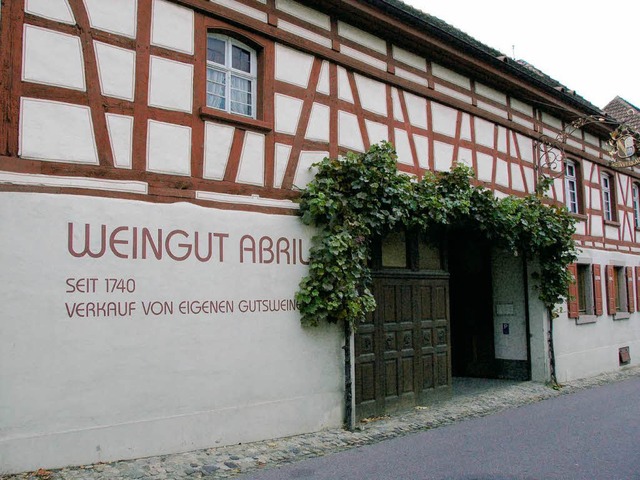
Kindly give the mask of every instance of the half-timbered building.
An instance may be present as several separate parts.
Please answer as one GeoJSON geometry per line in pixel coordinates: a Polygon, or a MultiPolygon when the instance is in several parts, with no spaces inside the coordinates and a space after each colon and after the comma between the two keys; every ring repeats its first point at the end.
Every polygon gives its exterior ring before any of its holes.
{"type": "Polygon", "coordinates": [[[297,434],[342,425],[346,412],[356,412],[347,421],[450,395],[452,376],[549,380],[551,363],[560,382],[637,364],[640,353],[640,242],[640,176],[634,168],[611,168],[608,150],[611,128],[606,122],[572,123],[604,112],[526,63],[514,61],[443,22],[395,0],[4,0],[0,9],[0,305],[0,470],[7,472],[137,457],[297,434]],[[313,164],[324,157],[364,151],[383,139],[396,146],[398,170],[419,177],[427,171],[447,171],[459,161],[473,167],[478,181],[500,196],[532,194],[542,173],[555,176],[549,201],[563,203],[575,216],[579,261],[570,267],[577,280],[561,315],[552,322],[535,293],[535,264],[467,235],[449,239],[439,252],[400,231],[380,240],[372,262],[377,311],[346,341],[340,326],[301,327],[294,295],[306,269],[313,231],[298,220],[296,199],[314,174],[313,164]],[[346,366],[354,381],[345,383],[345,348],[353,361],[346,366]]]}

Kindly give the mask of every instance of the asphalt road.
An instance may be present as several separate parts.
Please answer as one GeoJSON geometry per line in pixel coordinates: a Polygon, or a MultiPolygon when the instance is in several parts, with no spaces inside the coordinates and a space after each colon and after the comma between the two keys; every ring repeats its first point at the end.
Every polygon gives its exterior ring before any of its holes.
{"type": "Polygon", "coordinates": [[[636,378],[558,397],[493,415],[376,444],[239,477],[245,480],[525,480],[565,479],[570,480],[640,480],[640,379],[636,378]]]}

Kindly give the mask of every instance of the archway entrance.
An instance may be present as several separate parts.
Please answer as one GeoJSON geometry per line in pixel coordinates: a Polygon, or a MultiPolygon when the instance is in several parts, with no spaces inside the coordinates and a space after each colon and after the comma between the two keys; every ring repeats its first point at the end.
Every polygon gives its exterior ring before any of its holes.
{"type": "Polygon", "coordinates": [[[498,374],[495,356],[494,341],[493,297],[491,246],[485,239],[466,233],[458,235],[451,235],[447,243],[448,253],[448,270],[450,274],[451,345],[452,357],[452,376],[496,378],[498,374]]]}

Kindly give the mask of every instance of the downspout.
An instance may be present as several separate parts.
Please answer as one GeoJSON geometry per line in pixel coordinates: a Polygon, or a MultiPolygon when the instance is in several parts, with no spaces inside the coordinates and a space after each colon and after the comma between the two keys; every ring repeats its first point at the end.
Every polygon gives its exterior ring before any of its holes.
{"type": "Polygon", "coordinates": [[[523,281],[524,289],[525,313],[525,320],[526,336],[527,340],[526,344],[527,348],[527,380],[531,380],[532,376],[531,351],[531,338],[530,315],[529,293],[528,270],[528,265],[525,253],[522,253],[522,260],[523,281]]]}
{"type": "Polygon", "coordinates": [[[344,419],[345,429],[352,432],[354,428],[354,418],[352,404],[353,397],[352,396],[352,367],[351,344],[351,339],[352,333],[350,321],[346,320],[344,322],[344,337],[345,341],[343,346],[345,357],[345,414],[344,419]]]}
{"type": "Polygon", "coordinates": [[[555,355],[554,351],[553,330],[553,312],[551,308],[547,308],[547,310],[549,317],[548,346],[549,352],[550,381],[553,387],[555,388],[559,386],[557,380],[556,374],[555,355]]]}

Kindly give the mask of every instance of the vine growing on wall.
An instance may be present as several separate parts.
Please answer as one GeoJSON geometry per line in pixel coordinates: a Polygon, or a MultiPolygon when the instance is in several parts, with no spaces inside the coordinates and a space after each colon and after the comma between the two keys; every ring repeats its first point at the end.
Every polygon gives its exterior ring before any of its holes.
{"type": "Polygon", "coordinates": [[[390,142],[373,145],[365,154],[350,153],[339,159],[326,158],[316,165],[318,172],[301,195],[301,213],[303,223],[319,228],[311,246],[309,272],[301,282],[296,297],[304,325],[313,326],[325,322],[349,321],[354,327],[375,309],[375,302],[371,290],[371,274],[369,266],[372,239],[400,226],[418,230],[433,237],[454,229],[478,232],[496,246],[537,261],[540,269],[536,274],[539,297],[550,310],[565,297],[571,277],[566,268],[577,257],[573,240],[574,221],[565,207],[546,202],[540,192],[522,198],[510,196],[498,200],[488,188],[472,184],[473,170],[460,163],[449,172],[437,173],[428,172],[420,180],[397,171],[396,154],[390,142]]]}

